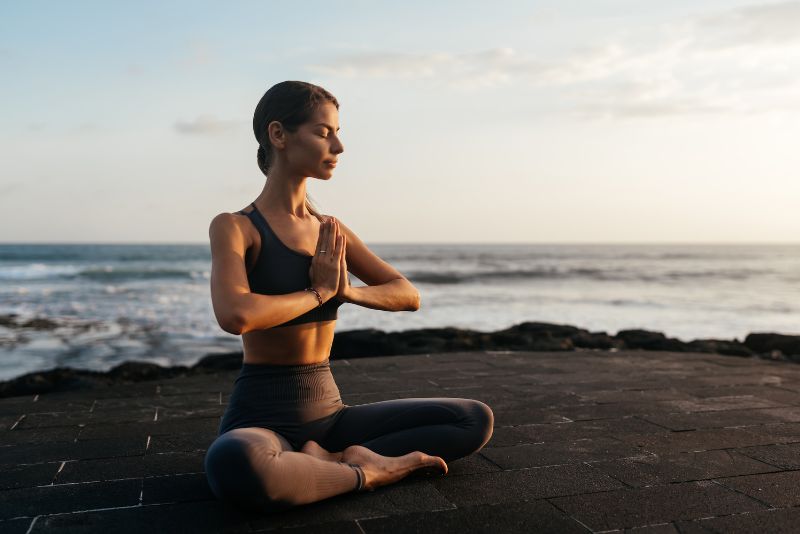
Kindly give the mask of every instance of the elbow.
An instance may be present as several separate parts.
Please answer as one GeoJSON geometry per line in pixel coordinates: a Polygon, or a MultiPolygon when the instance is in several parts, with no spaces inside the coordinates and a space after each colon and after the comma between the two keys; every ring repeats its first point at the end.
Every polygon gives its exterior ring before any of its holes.
{"type": "Polygon", "coordinates": [[[244,317],[240,314],[230,314],[223,318],[219,318],[218,322],[221,328],[226,332],[235,335],[240,335],[246,332],[246,323],[244,317]]]}
{"type": "Polygon", "coordinates": [[[411,306],[410,305],[409,311],[418,311],[420,307],[421,299],[419,292],[415,292],[413,295],[411,306]]]}

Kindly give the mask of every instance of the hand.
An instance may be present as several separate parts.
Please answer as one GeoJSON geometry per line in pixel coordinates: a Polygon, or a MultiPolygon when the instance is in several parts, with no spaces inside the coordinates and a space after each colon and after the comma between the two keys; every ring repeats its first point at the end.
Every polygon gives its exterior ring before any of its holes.
{"type": "Polygon", "coordinates": [[[340,274],[338,289],[336,296],[340,302],[350,302],[350,295],[351,289],[346,260],[346,234],[342,234],[343,239],[342,248],[340,268],[339,270],[340,274]]]}
{"type": "Polygon", "coordinates": [[[328,300],[337,295],[340,277],[340,268],[342,252],[343,235],[340,235],[336,221],[332,217],[328,217],[321,225],[315,254],[312,259],[312,263],[309,272],[312,287],[316,288],[323,300],[328,300]]]}

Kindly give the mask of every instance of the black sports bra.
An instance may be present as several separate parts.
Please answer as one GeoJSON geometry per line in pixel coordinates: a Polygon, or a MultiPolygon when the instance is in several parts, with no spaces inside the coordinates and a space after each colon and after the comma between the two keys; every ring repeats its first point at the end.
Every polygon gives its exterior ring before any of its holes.
{"type": "MultiPolygon", "coordinates": [[[[260,294],[273,295],[285,294],[303,290],[311,285],[309,271],[313,256],[297,252],[286,246],[271,229],[267,221],[252,202],[253,209],[249,212],[238,212],[249,217],[261,236],[261,246],[259,255],[254,266],[247,276],[251,292],[260,294]]],[[[333,320],[338,318],[338,307],[344,303],[333,297],[323,304],[293,319],[275,326],[280,327],[311,322],[333,320]]]]}

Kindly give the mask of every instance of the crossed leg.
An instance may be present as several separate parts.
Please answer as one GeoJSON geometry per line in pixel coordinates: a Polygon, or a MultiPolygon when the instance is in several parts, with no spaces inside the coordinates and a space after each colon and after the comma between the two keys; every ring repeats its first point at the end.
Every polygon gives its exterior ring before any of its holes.
{"type": "Polygon", "coordinates": [[[365,479],[365,490],[396,482],[418,468],[431,467],[446,472],[447,467],[443,460],[417,451],[395,458],[384,457],[364,447],[352,446],[338,454],[331,455],[312,446],[304,451],[295,451],[287,440],[277,432],[259,427],[245,427],[231,430],[219,436],[210,446],[205,457],[205,471],[211,490],[218,498],[231,501],[239,506],[262,511],[270,511],[313,502],[351,491],[357,487],[358,477],[356,471],[344,462],[356,463],[361,466],[365,479]]]}

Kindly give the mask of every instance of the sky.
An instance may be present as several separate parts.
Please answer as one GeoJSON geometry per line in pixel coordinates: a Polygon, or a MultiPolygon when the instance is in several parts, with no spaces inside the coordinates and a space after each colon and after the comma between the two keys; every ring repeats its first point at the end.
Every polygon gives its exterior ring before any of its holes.
{"type": "Polygon", "coordinates": [[[257,167],[252,118],[256,104],[270,86],[286,79],[320,84],[336,96],[344,151],[330,181],[308,178],[307,191],[323,213],[336,216],[368,243],[798,243],[800,178],[800,2],[689,0],[646,2],[639,0],[555,0],[510,2],[318,2],[176,2],[4,1],[0,7],[0,243],[208,243],[208,225],[215,214],[243,209],[259,195],[266,179],[257,167]]]}

